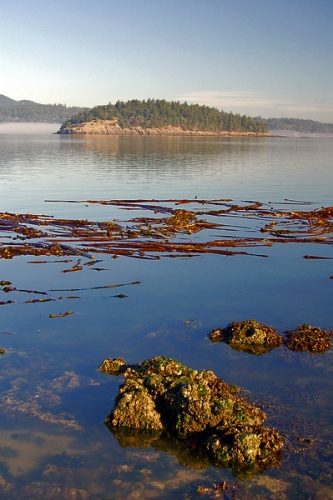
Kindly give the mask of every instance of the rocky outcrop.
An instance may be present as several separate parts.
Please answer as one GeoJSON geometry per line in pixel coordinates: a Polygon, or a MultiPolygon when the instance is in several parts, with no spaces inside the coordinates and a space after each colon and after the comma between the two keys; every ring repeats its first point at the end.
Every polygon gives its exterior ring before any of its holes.
{"type": "Polygon", "coordinates": [[[220,467],[231,467],[235,474],[248,477],[278,462],[283,442],[277,430],[262,425],[267,415],[258,407],[239,395],[240,389],[224,382],[209,370],[197,371],[183,365],[175,360],[162,357],[156,357],[137,365],[128,365],[122,358],[106,359],[98,370],[113,375],[122,375],[126,381],[120,388],[112,411],[106,420],[106,425],[123,446],[133,446],[135,442],[140,446],[153,446],[168,435],[182,445],[180,456],[189,455],[206,464],[210,463],[220,467]]]}
{"type": "Polygon", "coordinates": [[[253,320],[248,320],[241,322],[232,322],[224,328],[213,329],[208,335],[212,342],[224,342],[231,346],[234,350],[247,352],[252,354],[261,355],[268,352],[281,345],[283,338],[282,336],[278,335],[276,330],[257,321],[253,320]]]}
{"type": "Polygon", "coordinates": [[[233,349],[237,351],[242,351],[251,354],[262,355],[282,345],[293,351],[307,351],[313,354],[320,354],[330,349],[332,345],[333,331],[326,331],[318,327],[314,327],[307,324],[298,325],[295,330],[284,330],[285,336],[279,335],[275,329],[254,320],[248,320],[241,322],[232,322],[224,328],[214,329],[207,335],[213,343],[223,342],[229,345],[233,349]]]}
{"type": "Polygon", "coordinates": [[[313,354],[322,353],[331,348],[332,343],[331,339],[333,336],[333,331],[328,332],[318,327],[313,327],[307,324],[299,325],[295,330],[289,330],[285,331],[286,335],[284,339],[284,343],[291,351],[308,351],[313,354]]]}
{"type": "Polygon", "coordinates": [[[228,137],[233,136],[269,136],[265,133],[260,133],[236,131],[207,132],[196,130],[185,130],[180,127],[167,126],[160,128],[153,128],[137,126],[129,128],[122,128],[119,124],[119,119],[109,120],[103,120],[97,119],[92,121],[75,124],[66,127],[59,130],[58,134],[107,135],[115,135],[138,136],[142,135],[157,136],[224,136],[228,137]]]}

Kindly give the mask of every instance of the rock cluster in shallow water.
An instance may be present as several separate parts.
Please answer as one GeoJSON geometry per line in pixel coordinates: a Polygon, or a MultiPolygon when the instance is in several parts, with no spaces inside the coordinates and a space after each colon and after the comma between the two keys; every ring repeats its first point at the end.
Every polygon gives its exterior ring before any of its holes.
{"type": "Polygon", "coordinates": [[[220,328],[212,330],[208,335],[212,342],[224,342],[231,346],[235,350],[244,351],[253,354],[262,355],[281,345],[283,337],[278,334],[276,330],[255,320],[248,320],[241,322],[233,322],[222,329],[220,328]]]}
{"type": "Polygon", "coordinates": [[[120,387],[113,409],[105,422],[121,444],[128,442],[132,447],[137,437],[137,442],[144,446],[151,445],[166,434],[181,442],[184,454],[184,448],[190,449],[192,455],[200,456],[206,464],[210,463],[222,467],[231,467],[236,475],[252,475],[278,462],[283,442],[277,430],[263,426],[266,416],[262,410],[239,395],[239,388],[226,383],[209,370],[197,371],[183,365],[175,360],[159,356],[136,365],[128,365],[122,358],[106,359],[99,368],[102,372],[114,375],[122,375],[126,382],[120,387]]]}
{"type": "Polygon", "coordinates": [[[295,330],[289,330],[285,331],[286,335],[284,339],[284,343],[291,351],[308,351],[313,354],[322,353],[331,348],[332,343],[330,339],[333,337],[333,331],[328,332],[318,327],[313,327],[307,324],[299,325],[295,330]]]}
{"type": "Polygon", "coordinates": [[[214,343],[224,342],[235,350],[257,355],[262,355],[278,347],[282,344],[292,351],[308,351],[313,354],[320,354],[331,348],[332,344],[333,331],[326,331],[318,327],[314,327],[308,324],[298,325],[295,330],[284,330],[285,338],[278,334],[276,330],[255,320],[247,320],[240,322],[232,322],[222,329],[221,328],[213,329],[208,335],[209,339],[214,343]]]}

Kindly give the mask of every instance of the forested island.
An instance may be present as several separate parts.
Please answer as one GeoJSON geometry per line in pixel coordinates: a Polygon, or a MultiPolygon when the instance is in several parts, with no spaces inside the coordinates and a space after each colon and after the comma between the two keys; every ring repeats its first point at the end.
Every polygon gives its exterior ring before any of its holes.
{"type": "Polygon", "coordinates": [[[74,115],[63,123],[58,133],[67,134],[80,134],[135,135],[203,135],[213,134],[268,135],[268,126],[259,120],[254,120],[249,116],[220,111],[216,108],[201,105],[154,99],[145,100],[131,100],[126,102],[118,101],[114,104],[98,106],[74,115]]]}
{"type": "Polygon", "coordinates": [[[177,135],[202,134],[237,134],[266,135],[268,131],[285,130],[314,134],[319,133],[333,134],[333,123],[324,123],[308,119],[290,118],[263,118],[259,116],[252,118],[248,116],[221,111],[216,108],[172,101],[149,99],[145,101],[133,100],[125,102],[119,101],[113,104],[98,106],[91,109],[63,104],[42,104],[28,100],[17,101],[4,95],[0,94],[0,123],[26,122],[35,123],[63,123],[58,133],[91,133],[120,134],[134,134],[161,133],[161,129],[165,133],[177,135]]]}
{"type": "Polygon", "coordinates": [[[62,123],[73,115],[85,110],[87,108],[79,107],[68,107],[64,104],[41,104],[27,100],[16,101],[3,95],[0,95],[0,123],[25,122],[36,123],[40,122],[45,123],[62,123]]]}
{"type": "Polygon", "coordinates": [[[324,133],[333,134],[333,123],[324,123],[308,119],[282,118],[270,118],[266,119],[259,116],[254,118],[255,121],[261,122],[267,125],[269,130],[287,130],[306,133],[324,133]]]}

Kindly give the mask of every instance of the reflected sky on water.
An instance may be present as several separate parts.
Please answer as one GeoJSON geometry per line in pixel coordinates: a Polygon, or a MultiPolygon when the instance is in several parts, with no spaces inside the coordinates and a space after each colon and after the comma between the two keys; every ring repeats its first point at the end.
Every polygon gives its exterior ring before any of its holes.
{"type": "MultiPolygon", "coordinates": [[[[269,257],[208,255],[189,258],[166,258],[153,261],[99,254],[101,272],[85,266],[81,272],[61,273],[77,262],[76,256],[71,263],[56,262],[56,258],[15,257],[12,261],[2,259],[0,280],[8,280],[20,291],[1,294],[1,301],[13,300],[11,304],[1,305],[1,345],[7,352],[2,356],[1,401],[0,487],[4,498],[53,498],[58,487],[58,498],[67,498],[75,490],[76,498],[172,498],[194,498],[198,485],[210,486],[225,479],[235,484],[231,472],[210,467],[204,471],[179,464],[179,455],[159,449],[122,449],[103,424],[122,380],[98,373],[97,368],[104,358],[122,356],[131,364],[158,355],[172,357],[196,369],[210,369],[227,382],[238,384],[255,400],[265,401],[270,404],[268,423],[287,433],[291,442],[296,434],[313,438],[315,444],[301,453],[285,452],[280,468],[266,471],[264,475],[240,486],[240,496],[273,498],[274,487],[289,498],[323,498],[332,475],[332,442],[333,408],[331,398],[332,351],[318,356],[277,349],[261,357],[234,351],[226,344],[212,344],[207,337],[212,328],[223,327],[232,321],[255,319],[278,329],[279,333],[304,322],[333,330],[332,301],[332,260],[309,260],[301,258],[307,254],[333,258],[332,245],[289,243],[265,247],[262,251],[269,257]],[[26,302],[39,295],[28,290],[48,293],[53,300],[45,303],[26,302]],[[65,311],[73,312],[65,317],[49,318],[65,311]],[[106,285],[124,285],[113,289],[96,288],[106,285]],[[44,265],[30,263],[45,259],[44,265]],[[297,480],[290,470],[298,471],[297,480]]],[[[231,138],[79,137],[50,135],[0,134],[0,190],[1,212],[42,213],[70,219],[126,220],[138,214],[114,207],[67,201],[122,199],[208,199],[255,200],[284,207],[285,199],[309,203],[295,206],[301,211],[332,205],[333,142],[329,139],[274,138],[231,138]]],[[[258,230],[259,222],[237,219],[237,224],[251,230],[258,230]]]]}

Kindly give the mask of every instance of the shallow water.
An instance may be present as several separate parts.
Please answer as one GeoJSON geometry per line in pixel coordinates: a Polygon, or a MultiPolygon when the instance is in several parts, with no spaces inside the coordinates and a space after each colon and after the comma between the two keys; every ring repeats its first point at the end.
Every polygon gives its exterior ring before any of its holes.
{"type": "MultiPolygon", "coordinates": [[[[2,498],[21,499],[196,498],[199,485],[207,488],[204,498],[213,496],[213,485],[228,480],[229,489],[220,493],[220,498],[232,498],[232,487],[237,498],[330,498],[333,468],[332,350],[320,355],[297,353],[281,348],[260,357],[234,351],[226,344],[212,344],[207,337],[212,328],[223,327],[230,322],[254,318],[281,331],[306,323],[333,330],[332,299],[333,276],[332,260],[303,259],[304,254],[333,258],[332,244],[298,243],[276,244],[270,247],[246,249],[255,253],[265,253],[269,257],[208,255],[151,260],[96,254],[101,272],[85,265],[80,272],[62,273],[78,261],[74,256],[71,263],[55,262],[64,258],[23,256],[1,260],[1,280],[9,280],[19,291],[8,293],[1,291],[1,301],[14,301],[1,307],[0,346],[7,350],[1,358],[1,398],[0,489],[2,498]],[[103,423],[110,411],[122,379],[105,376],[96,369],[105,357],[122,357],[133,364],[156,355],[172,357],[196,369],[210,369],[227,382],[239,385],[252,399],[267,405],[268,423],[286,434],[286,445],[280,465],[249,481],[237,481],[229,470],[211,467],[202,470],[187,462],[175,444],[159,442],[147,449],[121,448],[103,423]],[[48,293],[53,302],[25,302],[42,296],[31,291],[48,293]],[[49,317],[69,310],[73,313],[65,317],[49,317]],[[111,285],[125,285],[114,289],[98,288],[111,285]],[[33,261],[47,261],[38,265],[33,261]]],[[[79,218],[97,221],[127,221],[131,218],[145,216],[144,210],[128,211],[113,205],[92,204],[86,200],[163,199],[231,199],[235,205],[245,200],[259,201],[269,208],[308,210],[332,205],[333,143],[331,139],[271,138],[219,138],[87,137],[0,134],[0,200],[2,212],[42,214],[69,219],[79,218]]],[[[262,226],[260,219],[236,216],[222,219],[221,237],[257,234],[262,226]]],[[[206,230],[204,238],[213,237],[214,231],[206,230]]],[[[193,236],[193,241],[201,241],[199,234],[193,236]]]]}

